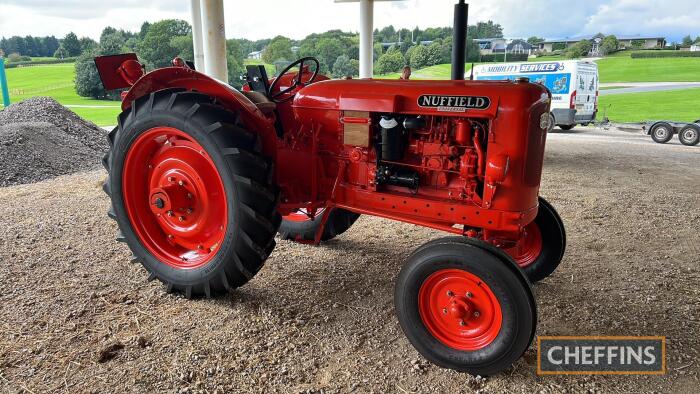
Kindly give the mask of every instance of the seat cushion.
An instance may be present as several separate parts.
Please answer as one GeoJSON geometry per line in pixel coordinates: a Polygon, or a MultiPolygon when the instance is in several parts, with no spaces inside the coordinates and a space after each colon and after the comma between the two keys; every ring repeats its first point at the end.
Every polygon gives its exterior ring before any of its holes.
{"type": "Polygon", "coordinates": [[[241,93],[245,96],[259,108],[263,114],[268,115],[272,114],[276,108],[276,103],[272,102],[267,96],[259,92],[253,91],[242,91],[241,93]]]}

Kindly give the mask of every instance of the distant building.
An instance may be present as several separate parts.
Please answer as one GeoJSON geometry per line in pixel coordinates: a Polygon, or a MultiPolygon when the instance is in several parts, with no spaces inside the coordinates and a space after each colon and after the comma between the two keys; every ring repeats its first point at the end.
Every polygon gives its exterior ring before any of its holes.
{"type": "MultiPolygon", "coordinates": [[[[579,42],[586,40],[591,41],[592,47],[589,56],[597,56],[601,55],[600,50],[600,46],[605,35],[601,34],[584,36],[547,40],[538,44],[538,49],[544,52],[551,52],[559,48],[564,49],[569,47],[579,42]]],[[[664,47],[666,41],[665,37],[636,36],[616,35],[619,43],[620,49],[630,49],[634,48],[645,49],[655,49],[664,47]]]]}
{"type": "Polygon", "coordinates": [[[257,60],[262,59],[262,55],[263,51],[254,51],[250,53],[247,56],[248,59],[253,59],[257,60]]]}
{"type": "Polygon", "coordinates": [[[537,48],[525,41],[526,40],[518,39],[494,38],[485,38],[481,39],[473,39],[478,44],[482,55],[491,54],[501,54],[506,52],[509,54],[526,54],[530,55],[537,48]]]}
{"type": "Polygon", "coordinates": [[[700,52],[700,43],[696,43],[692,45],[691,44],[690,51],[695,52],[700,52]]]}

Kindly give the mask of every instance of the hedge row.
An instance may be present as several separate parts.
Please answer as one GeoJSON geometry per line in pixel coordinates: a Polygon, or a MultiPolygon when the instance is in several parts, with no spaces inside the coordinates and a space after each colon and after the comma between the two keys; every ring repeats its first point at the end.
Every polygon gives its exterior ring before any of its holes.
{"type": "Polygon", "coordinates": [[[692,57],[700,57],[700,52],[680,51],[647,51],[643,52],[635,52],[630,55],[632,59],[647,58],[669,58],[692,57]]]}
{"type": "Polygon", "coordinates": [[[481,55],[481,62],[499,62],[510,61],[514,62],[523,61],[528,61],[528,54],[508,54],[504,60],[504,54],[491,54],[481,55]]]}
{"type": "Polygon", "coordinates": [[[59,58],[53,59],[45,59],[29,61],[24,61],[9,63],[5,63],[5,68],[8,69],[12,68],[29,66],[38,65],[53,64],[70,63],[74,63],[78,57],[69,57],[71,58],[57,59],[59,58]]]}

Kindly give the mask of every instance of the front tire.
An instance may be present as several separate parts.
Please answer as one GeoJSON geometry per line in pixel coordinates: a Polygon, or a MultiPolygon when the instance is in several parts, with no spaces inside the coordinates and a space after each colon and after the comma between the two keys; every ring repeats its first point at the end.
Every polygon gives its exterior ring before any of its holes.
{"type": "Polygon", "coordinates": [[[562,261],[566,247],[566,237],[565,228],[562,220],[552,205],[540,196],[538,212],[535,220],[525,227],[523,235],[516,246],[505,250],[525,273],[532,283],[539,282],[552,274],[562,261]]]}
{"type": "Polygon", "coordinates": [[[559,128],[565,131],[569,131],[573,129],[576,126],[574,125],[559,125],[559,128]]]}
{"type": "Polygon", "coordinates": [[[680,142],[684,145],[689,146],[693,146],[697,145],[700,141],[700,126],[693,124],[688,124],[679,131],[678,137],[680,142]]]}
{"type": "Polygon", "coordinates": [[[428,360],[439,366],[482,376],[497,374],[510,366],[521,357],[530,344],[534,335],[536,323],[536,307],[529,283],[509,257],[496,248],[477,240],[448,237],[422,246],[411,255],[399,275],[395,290],[395,306],[398,319],[404,333],[416,349],[428,360]]]}
{"type": "Polygon", "coordinates": [[[278,189],[272,182],[272,164],[260,154],[258,137],[243,128],[237,115],[215,105],[208,96],[192,92],[163,90],[138,99],[119,118],[119,125],[109,136],[111,148],[103,161],[109,173],[103,189],[113,200],[109,215],[116,220],[123,235],[119,238],[127,243],[136,258],[149,272],[149,280],[158,279],[166,285],[167,290],[184,293],[188,298],[202,295],[211,296],[243,285],[258,272],[275,246],[274,237],[281,219],[277,211],[278,189]]]}
{"type": "Polygon", "coordinates": [[[650,133],[652,140],[658,143],[666,143],[672,139],[673,135],[673,126],[666,122],[659,122],[650,128],[650,133]]]}

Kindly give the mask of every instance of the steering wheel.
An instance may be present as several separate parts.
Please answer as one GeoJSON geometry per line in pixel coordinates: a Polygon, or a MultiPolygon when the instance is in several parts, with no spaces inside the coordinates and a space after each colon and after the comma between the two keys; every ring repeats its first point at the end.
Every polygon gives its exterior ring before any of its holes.
{"type": "Polygon", "coordinates": [[[314,57],[304,57],[292,63],[286,67],[270,85],[269,92],[271,92],[269,96],[270,100],[276,103],[282,103],[291,100],[294,96],[294,94],[288,95],[291,92],[298,87],[304,87],[310,84],[315,80],[319,73],[320,67],[319,61],[314,57]],[[292,85],[289,87],[276,93],[272,93],[279,83],[281,79],[281,77],[295,67],[299,67],[299,71],[296,76],[292,80],[292,85]],[[315,63],[315,70],[312,76],[306,81],[302,80],[304,73],[304,63],[309,62],[315,63]]]}

